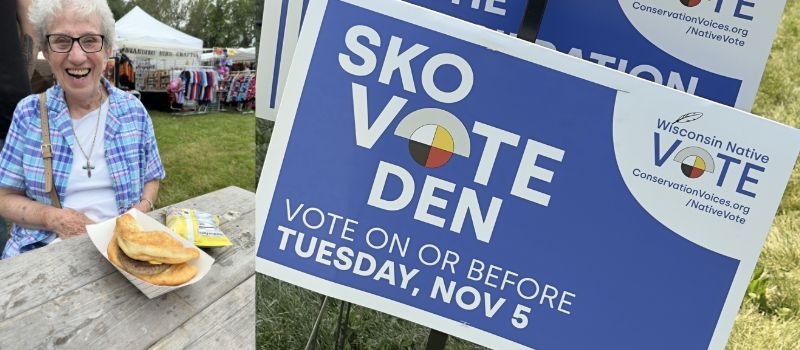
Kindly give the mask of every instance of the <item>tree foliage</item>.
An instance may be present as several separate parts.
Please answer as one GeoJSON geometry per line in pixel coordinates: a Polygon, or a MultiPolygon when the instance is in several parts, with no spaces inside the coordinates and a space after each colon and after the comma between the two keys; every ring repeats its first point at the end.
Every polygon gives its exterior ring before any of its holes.
{"type": "Polygon", "coordinates": [[[132,9],[134,5],[124,0],[108,0],[109,6],[114,16],[115,20],[119,19],[132,9]]]}
{"type": "Polygon", "coordinates": [[[205,47],[244,47],[255,46],[258,28],[255,23],[261,18],[261,12],[257,9],[262,8],[264,0],[108,0],[109,4],[116,19],[120,18],[130,10],[137,6],[158,20],[188,34],[202,39],[205,47]]]}

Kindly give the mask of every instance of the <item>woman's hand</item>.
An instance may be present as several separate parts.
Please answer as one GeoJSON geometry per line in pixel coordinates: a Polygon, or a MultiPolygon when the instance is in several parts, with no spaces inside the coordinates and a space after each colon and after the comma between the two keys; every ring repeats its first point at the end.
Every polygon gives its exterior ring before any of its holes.
{"type": "Polygon", "coordinates": [[[86,233],[86,225],[94,224],[95,222],[82,213],[70,208],[59,209],[55,208],[51,208],[46,215],[46,223],[49,231],[55,232],[60,239],[67,239],[79,236],[86,233]]]}
{"type": "Polygon", "coordinates": [[[140,201],[132,207],[144,213],[147,213],[152,210],[150,204],[145,201],[140,201]]]}

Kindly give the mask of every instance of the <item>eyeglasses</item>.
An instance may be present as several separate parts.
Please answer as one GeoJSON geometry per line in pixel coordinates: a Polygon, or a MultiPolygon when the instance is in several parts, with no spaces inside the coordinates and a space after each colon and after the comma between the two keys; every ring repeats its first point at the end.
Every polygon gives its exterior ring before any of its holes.
{"type": "Polygon", "coordinates": [[[66,53],[70,52],[75,42],[77,41],[81,49],[86,53],[95,53],[102,50],[104,43],[104,35],[96,34],[89,34],[78,37],[71,37],[67,35],[59,34],[50,34],[46,36],[50,50],[57,53],[66,53]]]}

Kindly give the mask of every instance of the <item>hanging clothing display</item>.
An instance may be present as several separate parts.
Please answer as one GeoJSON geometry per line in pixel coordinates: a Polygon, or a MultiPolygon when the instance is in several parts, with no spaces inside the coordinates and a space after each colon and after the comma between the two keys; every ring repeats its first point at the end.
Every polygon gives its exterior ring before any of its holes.
{"type": "Polygon", "coordinates": [[[182,71],[179,75],[179,79],[182,83],[183,87],[183,99],[196,101],[200,104],[207,104],[211,102],[216,102],[216,90],[217,84],[220,80],[219,75],[214,69],[189,69],[182,71]]]}
{"type": "Polygon", "coordinates": [[[228,92],[224,97],[224,102],[230,103],[239,102],[249,102],[255,100],[255,90],[256,74],[254,70],[249,72],[233,72],[230,76],[226,77],[224,85],[228,88],[228,92]]]}
{"type": "Polygon", "coordinates": [[[118,80],[117,85],[121,88],[125,89],[134,90],[135,88],[135,80],[136,82],[134,66],[128,56],[121,52],[117,67],[118,75],[117,73],[118,80]]]}

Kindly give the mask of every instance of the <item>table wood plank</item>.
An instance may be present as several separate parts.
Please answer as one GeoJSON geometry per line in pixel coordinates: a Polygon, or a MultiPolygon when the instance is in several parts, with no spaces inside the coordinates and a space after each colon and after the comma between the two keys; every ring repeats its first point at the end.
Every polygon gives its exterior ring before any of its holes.
{"type": "Polygon", "coordinates": [[[195,349],[233,349],[246,350],[255,348],[254,330],[255,320],[255,276],[251,276],[246,281],[183,324],[150,348],[154,350],[164,350],[190,348],[195,349]]]}
{"type": "MultiPolygon", "coordinates": [[[[28,282],[28,288],[18,291],[7,302],[0,324],[0,348],[50,348],[54,347],[87,348],[144,348],[156,342],[238,287],[254,275],[254,193],[231,187],[177,205],[219,214],[223,211],[236,210],[244,214],[223,224],[222,229],[235,244],[230,247],[211,249],[210,253],[217,260],[206,277],[197,283],[154,299],[148,299],[136,289],[96,251],[77,250],[77,260],[72,266],[79,271],[83,268],[92,278],[82,278],[83,285],[50,271],[44,272],[44,278],[22,272],[22,264],[9,266],[0,263],[0,276],[10,276],[21,280],[5,280],[16,286],[12,291],[28,282]],[[61,288],[60,292],[36,294],[46,287],[61,288]],[[89,252],[102,259],[81,259],[81,254],[90,256],[89,252]],[[59,281],[67,280],[65,287],[47,279],[51,277],[59,281]],[[94,265],[108,265],[103,269],[90,269],[94,265]],[[33,337],[25,331],[35,330],[37,335],[33,337]]],[[[81,237],[25,254],[11,260],[58,265],[49,260],[70,249],[83,247],[77,239],[84,238],[89,246],[88,237],[81,237]],[[53,252],[49,255],[38,252],[45,250],[53,252]],[[30,259],[25,256],[38,257],[40,261],[30,259]]],[[[62,274],[70,268],[56,270],[62,274]]],[[[254,320],[250,328],[254,331],[254,320]]]]}
{"type": "MultiPolygon", "coordinates": [[[[248,350],[256,348],[255,337],[255,297],[246,307],[251,312],[240,312],[235,315],[225,327],[220,329],[219,332],[212,333],[193,344],[188,348],[199,350],[239,349],[248,350]]],[[[254,291],[250,292],[254,295],[254,291]]]]}
{"type": "MultiPolygon", "coordinates": [[[[0,297],[0,321],[13,317],[28,310],[104,277],[116,271],[95,248],[88,236],[81,236],[29,252],[0,262],[0,297]]],[[[229,187],[176,204],[175,207],[189,207],[220,215],[232,211],[236,211],[243,215],[254,210],[254,193],[236,187],[229,187]]],[[[150,215],[164,223],[165,217],[158,209],[150,215]]],[[[213,248],[210,253],[213,257],[217,250],[213,248]]],[[[247,243],[249,239],[244,239],[238,243],[247,243]]],[[[239,237],[228,237],[235,240],[239,237]]]]}
{"type": "MultiPolygon", "coordinates": [[[[121,274],[115,273],[28,311],[15,318],[0,323],[0,348],[4,344],[32,348],[56,346],[67,346],[71,348],[144,348],[166,335],[254,274],[252,262],[253,249],[228,248],[235,254],[227,254],[215,263],[208,275],[197,283],[157,298],[148,299],[131,285],[121,274]],[[37,329],[42,337],[32,337],[22,332],[14,332],[20,329],[37,329]]],[[[253,220],[254,215],[243,216],[243,220],[253,220]]],[[[230,233],[230,228],[222,227],[230,233]]]]}
{"type": "Polygon", "coordinates": [[[88,237],[79,237],[38,249],[0,262],[0,296],[0,320],[8,319],[57,297],[68,293],[80,287],[93,282],[116,271],[96,249],[88,237]]]}

